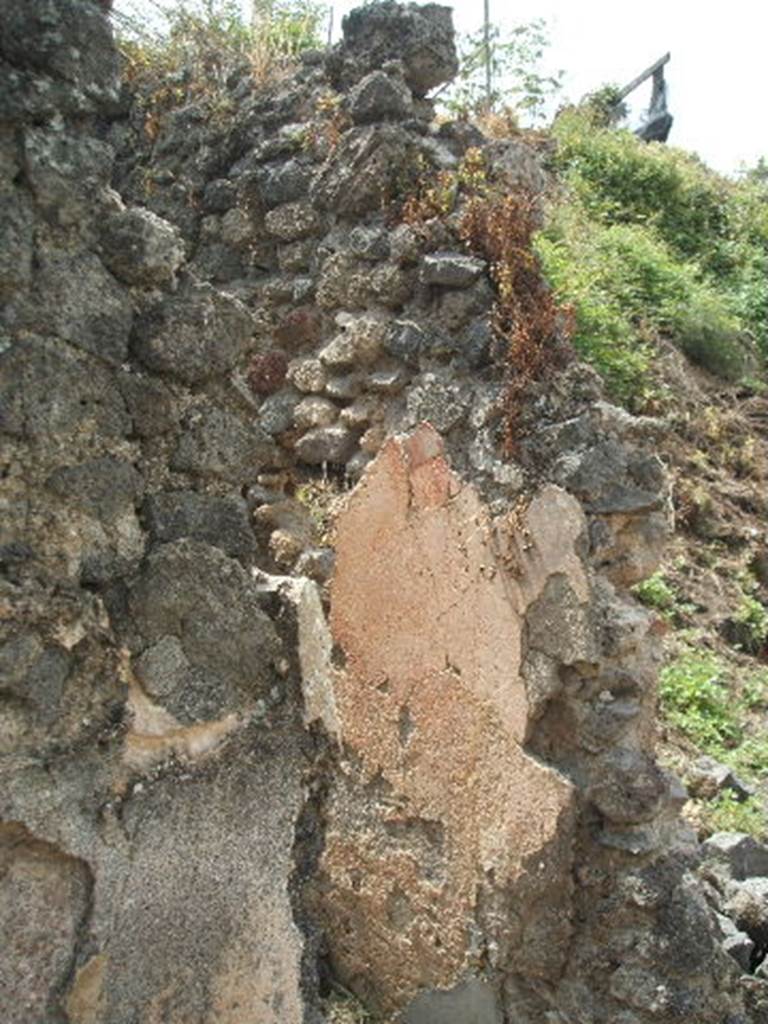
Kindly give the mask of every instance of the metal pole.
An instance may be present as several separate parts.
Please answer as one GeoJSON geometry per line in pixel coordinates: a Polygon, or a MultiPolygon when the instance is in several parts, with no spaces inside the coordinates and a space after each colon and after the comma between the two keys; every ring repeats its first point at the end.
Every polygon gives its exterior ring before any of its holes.
{"type": "Polygon", "coordinates": [[[486,83],[485,87],[486,95],[486,110],[490,113],[491,107],[492,85],[491,51],[490,44],[490,19],[489,4],[490,0],[484,0],[484,51],[486,78],[486,83]]]}

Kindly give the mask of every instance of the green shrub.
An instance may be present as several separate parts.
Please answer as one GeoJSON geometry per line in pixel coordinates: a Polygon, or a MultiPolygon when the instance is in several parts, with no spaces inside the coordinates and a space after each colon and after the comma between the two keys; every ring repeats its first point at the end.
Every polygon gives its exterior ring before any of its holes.
{"type": "Polygon", "coordinates": [[[705,805],[703,811],[703,823],[709,832],[726,831],[744,832],[762,840],[768,832],[768,821],[764,810],[759,800],[753,797],[740,802],[732,791],[726,789],[714,800],[705,805]]]}
{"type": "Polygon", "coordinates": [[[768,644],[768,609],[755,597],[751,594],[745,594],[739,607],[733,618],[735,623],[742,628],[744,639],[744,646],[748,653],[757,654],[768,644]]]}
{"type": "Polygon", "coordinates": [[[722,760],[739,774],[750,780],[758,780],[768,778],[768,738],[761,736],[749,736],[736,748],[722,752],[722,760]]]}
{"type": "Polygon", "coordinates": [[[328,9],[324,4],[308,0],[271,0],[262,21],[253,30],[254,43],[269,53],[273,59],[292,60],[305,49],[316,48],[323,44],[320,34],[322,24],[327,16],[328,9]]]}
{"type": "Polygon", "coordinates": [[[732,698],[724,680],[725,666],[715,655],[701,654],[686,650],[666,666],[660,674],[660,693],[662,709],[667,720],[706,752],[718,754],[726,747],[735,745],[742,737],[742,728],[738,715],[738,707],[732,698]]]}
{"type": "Polygon", "coordinates": [[[682,618],[695,610],[695,605],[685,602],[675,588],[666,579],[663,572],[659,570],[648,578],[635,585],[632,589],[633,594],[645,605],[658,611],[665,620],[679,626],[682,618]]]}
{"type": "Polygon", "coordinates": [[[727,222],[726,203],[728,183],[708,169],[693,155],[659,144],[644,144],[629,131],[601,128],[587,111],[572,110],[560,115],[553,127],[553,134],[558,143],[556,165],[592,215],[603,222],[654,225],[663,239],[683,258],[702,259],[725,232],[727,222]]]}
{"type": "Polygon", "coordinates": [[[643,604],[662,612],[673,612],[678,604],[678,597],[676,592],[670,584],[666,581],[662,572],[658,571],[651,576],[637,584],[632,589],[634,594],[643,604]]]}
{"type": "Polygon", "coordinates": [[[675,342],[691,361],[717,376],[735,383],[756,369],[756,357],[748,338],[740,326],[738,318],[729,311],[723,298],[705,286],[693,285],[689,303],[680,305],[672,322],[672,331],[675,342]]]}
{"type": "MultiPolygon", "coordinates": [[[[726,764],[746,780],[758,782],[768,778],[768,738],[761,733],[751,733],[754,709],[764,707],[768,693],[768,672],[761,670],[725,682],[729,671],[723,660],[712,654],[700,654],[689,648],[684,648],[660,673],[661,710],[666,721],[695,743],[701,750],[726,764]]],[[[743,804],[738,807],[730,807],[727,796],[713,809],[716,816],[750,814],[750,808],[743,804]]]]}
{"type": "Polygon", "coordinates": [[[596,367],[604,379],[611,395],[628,406],[640,405],[650,390],[651,349],[625,308],[626,291],[616,282],[614,272],[617,266],[604,258],[600,242],[603,229],[577,215],[576,211],[564,209],[535,242],[544,275],[552,286],[559,301],[573,307],[575,326],[573,344],[581,356],[596,367]]]}
{"type": "Polygon", "coordinates": [[[617,127],[628,115],[628,104],[621,99],[621,89],[618,85],[609,83],[603,86],[587,96],[582,108],[589,119],[590,123],[597,127],[617,127]]]}
{"type": "MultiPolygon", "coordinates": [[[[603,107],[587,104],[583,108],[564,111],[551,129],[558,146],[553,162],[564,188],[555,221],[571,215],[571,232],[549,223],[546,236],[567,246],[562,260],[549,252],[550,271],[554,286],[577,295],[577,315],[581,315],[583,353],[589,358],[596,345],[591,335],[603,325],[593,306],[609,321],[609,331],[621,349],[631,349],[646,336],[638,328],[643,321],[654,331],[669,334],[691,359],[730,381],[760,370],[760,358],[768,357],[768,187],[759,179],[732,182],[711,171],[695,156],[667,146],[643,143],[629,132],[606,128],[603,107]],[[599,294],[590,297],[584,271],[561,266],[591,250],[617,262],[611,272],[600,271],[594,284],[599,294]],[[629,333],[617,325],[617,312],[631,320],[629,333]]],[[[614,378],[624,376],[623,390],[637,382],[638,368],[630,370],[621,356],[618,367],[595,364],[614,378]]]]}
{"type": "Polygon", "coordinates": [[[737,317],[730,311],[728,300],[700,278],[697,266],[678,259],[653,228],[639,224],[605,224],[593,218],[573,199],[555,208],[536,243],[544,272],[560,300],[573,305],[576,324],[574,344],[583,357],[594,364],[605,380],[611,395],[631,407],[641,406],[651,390],[652,338],[666,335],[706,368],[730,379],[738,378],[751,367],[737,317]]]}
{"type": "MultiPolygon", "coordinates": [[[[749,674],[744,681],[742,688],[742,697],[745,707],[749,710],[765,707],[768,702],[768,669],[763,669],[749,674]]],[[[768,749],[768,739],[766,739],[766,745],[768,749]]]]}
{"type": "Polygon", "coordinates": [[[442,101],[453,115],[460,118],[481,117],[504,107],[535,122],[543,120],[545,105],[560,88],[563,72],[548,74],[542,71],[540,62],[549,43],[544,19],[535,19],[504,32],[497,26],[491,24],[487,41],[483,29],[459,38],[459,71],[455,81],[446,92],[442,101]],[[490,65],[490,94],[486,75],[486,57],[490,65]]]}

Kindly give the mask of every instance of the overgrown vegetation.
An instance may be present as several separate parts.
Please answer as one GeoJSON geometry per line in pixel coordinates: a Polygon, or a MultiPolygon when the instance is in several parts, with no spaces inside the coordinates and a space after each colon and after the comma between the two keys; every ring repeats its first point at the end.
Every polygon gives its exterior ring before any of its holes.
{"type": "Polygon", "coordinates": [[[492,321],[496,335],[506,340],[507,379],[506,384],[506,447],[513,452],[519,437],[524,400],[533,383],[540,380],[550,371],[565,365],[571,354],[569,342],[571,328],[568,308],[559,305],[543,278],[539,261],[533,247],[533,239],[538,226],[537,199],[523,191],[500,191],[492,188],[470,197],[463,214],[460,232],[471,250],[481,255],[488,261],[496,292],[492,321]]]}
{"type": "Polygon", "coordinates": [[[693,610],[693,606],[684,600],[673,585],[668,581],[663,571],[659,570],[645,580],[633,586],[633,593],[644,605],[657,611],[668,622],[674,625],[680,625],[686,616],[693,610]]]}
{"type": "Polygon", "coordinates": [[[547,73],[541,63],[549,42],[544,19],[535,19],[528,23],[520,24],[506,32],[495,25],[489,26],[487,39],[483,29],[463,36],[459,41],[459,74],[441,100],[453,116],[465,119],[485,119],[490,115],[507,113],[509,126],[515,128],[522,122],[534,125],[543,122],[548,104],[561,88],[563,72],[547,73]]]}
{"type": "MultiPolygon", "coordinates": [[[[754,713],[765,711],[768,700],[768,671],[740,671],[716,654],[699,651],[684,645],[662,671],[660,677],[660,693],[662,714],[666,722],[693,743],[702,752],[729,766],[748,783],[758,783],[768,777],[768,738],[755,728],[754,713]]],[[[739,799],[726,789],[701,808],[703,824],[710,830],[738,830],[764,836],[768,831],[768,816],[759,798],[739,799]]]]}
{"type": "MultiPolygon", "coordinates": [[[[636,412],[661,399],[655,364],[660,339],[670,339],[694,362],[729,382],[760,378],[768,352],[768,183],[759,169],[735,183],[711,171],[694,156],[664,145],[643,143],[630,132],[616,128],[624,113],[616,86],[604,86],[578,108],[567,108],[557,117],[549,133],[556,146],[552,166],[557,184],[549,201],[547,223],[535,240],[536,251],[560,307],[574,309],[573,342],[578,352],[601,372],[611,396],[636,412]]],[[[519,133],[521,120],[537,123],[560,84],[560,75],[545,75],[540,65],[547,43],[543,21],[534,21],[503,37],[494,29],[487,41],[481,32],[464,38],[460,75],[444,100],[454,117],[473,118],[495,135],[519,133]]],[[[451,206],[450,191],[438,182],[434,193],[451,206]]]]}
{"type": "Polygon", "coordinates": [[[660,678],[660,696],[667,720],[707,753],[718,754],[737,744],[742,732],[739,722],[738,707],[729,690],[726,666],[716,655],[685,649],[662,670],[660,678]]]}
{"type": "Polygon", "coordinates": [[[742,832],[764,839],[768,830],[768,824],[765,813],[759,801],[753,797],[740,801],[732,791],[725,790],[703,809],[703,823],[709,832],[729,831],[742,832]]]}
{"type": "Polygon", "coordinates": [[[257,82],[266,82],[290,67],[303,49],[320,45],[320,29],[327,15],[327,8],[314,0],[273,0],[253,25],[245,21],[240,0],[176,0],[166,3],[150,0],[142,14],[116,12],[118,41],[124,64],[124,77],[142,98],[147,134],[156,135],[163,114],[190,101],[204,101],[214,112],[229,102],[226,84],[233,71],[247,70],[257,82]]]}
{"type": "MultiPolygon", "coordinates": [[[[436,172],[424,158],[415,158],[390,198],[389,215],[441,240],[448,222],[471,251],[487,261],[496,294],[491,323],[506,352],[506,443],[514,450],[528,393],[570,357],[571,345],[600,372],[612,397],[635,411],[669,411],[673,407],[659,372],[659,354],[670,340],[695,362],[729,382],[748,380],[752,394],[762,385],[768,349],[768,174],[764,160],[735,182],[711,172],[695,156],[658,144],[647,145],[617,126],[621,113],[615,86],[594,93],[583,106],[562,111],[547,136],[553,181],[542,229],[540,196],[500,188],[491,179],[481,150],[469,149],[457,169],[436,172]]],[[[766,589],[742,574],[744,558],[730,580],[728,601],[710,623],[709,648],[686,643],[683,633],[702,611],[687,598],[685,578],[674,563],[634,588],[635,596],[666,622],[674,655],[661,676],[661,713],[675,740],[719,759],[750,780],[768,779],[768,744],[755,725],[768,706],[768,676],[745,668],[747,657],[768,657],[768,603],[766,589]]],[[[165,113],[188,102],[200,103],[213,115],[231,101],[232,69],[271,84],[306,46],[315,46],[326,9],[311,0],[280,0],[255,27],[244,22],[238,0],[180,0],[163,9],[154,26],[123,24],[121,43],[128,77],[138,92],[148,134],[155,134],[165,113]]],[[[523,121],[538,122],[560,79],[540,71],[546,36],[538,21],[505,37],[491,33],[491,91],[487,91],[484,38],[468,38],[458,84],[442,98],[453,116],[478,120],[485,131],[500,137],[520,134],[523,121]]],[[[766,449],[734,410],[706,403],[692,413],[686,408],[674,424],[689,447],[674,492],[677,526],[713,552],[723,516],[717,486],[723,479],[761,482],[766,449]]],[[[319,156],[332,152],[351,123],[339,95],[331,90],[315,99],[314,117],[300,139],[306,150],[319,156]]],[[[726,794],[702,808],[706,828],[737,827],[763,834],[767,827],[759,799],[739,803],[726,794]]],[[[325,540],[338,489],[322,480],[296,493],[325,540]]],[[[333,1002],[334,1021],[360,1020],[362,1011],[343,994],[333,1002]]],[[[762,507],[746,488],[733,499],[762,507]]]]}
{"type": "Polygon", "coordinates": [[[632,408],[643,408],[654,394],[654,360],[657,338],[670,338],[694,361],[729,381],[757,373],[768,352],[768,188],[758,180],[732,182],[710,171],[694,156],[664,145],[643,143],[627,131],[606,127],[611,99],[562,112],[551,129],[558,146],[552,163],[560,185],[551,202],[547,225],[536,243],[543,267],[559,298],[574,306],[576,322],[574,345],[601,372],[613,396],[632,408]]]}
{"type": "Polygon", "coordinates": [[[768,643],[768,609],[751,593],[745,593],[740,604],[733,617],[733,623],[739,630],[740,645],[748,654],[759,655],[765,650],[768,643]]]}
{"type": "MultiPolygon", "coordinates": [[[[645,144],[628,131],[616,128],[625,111],[617,87],[608,85],[592,94],[581,107],[562,110],[548,133],[557,146],[551,163],[557,183],[550,201],[546,227],[536,238],[536,251],[560,305],[574,308],[574,347],[602,374],[611,395],[633,410],[642,410],[660,398],[655,364],[659,339],[670,339],[694,362],[727,381],[760,378],[768,352],[768,183],[760,165],[736,183],[713,172],[693,155],[659,144],[645,144]]],[[[560,74],[548,75],[541,68],[547,40],[543,21],[519,26],[504,37],[494,28],[486,39],[481,31],[463,39],[460,75],[443,100],[454,117],[473,118],[495,135],[519,133],[521,122],[540,123],[547,105],[560,88],[560,74]]]]}

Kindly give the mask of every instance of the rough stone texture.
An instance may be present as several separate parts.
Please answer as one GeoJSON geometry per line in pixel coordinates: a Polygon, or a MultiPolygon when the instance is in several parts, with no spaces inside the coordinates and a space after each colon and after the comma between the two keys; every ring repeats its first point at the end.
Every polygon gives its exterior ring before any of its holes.
{"type": "Polygon", "coordinates": [[[308,202],[301,201],[293,203],[287,203],[269,211],[265,218],[265,227],[269,233],[284,242],[295,241],[321,232],[321,221],[316,210],[308,202]]]}
{"type": "Polygon", "coordinates": [[[324,209],[334,208],[341,216],[356,217],[380,208],[382,203],[395,188],[397,179],[408,159],[406,141],[396,127],[389,125],[372,125],[353,129],[346,133],[317,178],[312,191],[313,199],[324,209]]]}
{"type": "MultiPolygon", "coordinates": [[[[302,782],[301,665],[291,657],[296,640],[280,608],[263,609],[263,596],[249,574],[259,550],[240,490],[280,456],[255,422],[257,402],[220,383],[225,375],[245,372],[256,325],[243,304],[206,283],[192,283],[183,265],[192,209],[178,173],[181,200],[164,202],[161,168],[147,208],[109,189],[115,154],[105,138],[118,111],[117,62],[107,19],[92,0],[0,5],[0,204],[2,216],[0,398],[4,475],[0,509],[0,899],[0,1016],[11,1024],[142,1024],[258,1020],[270,1024],[306,1024],[315,1019],[315,997],[293,883],[312,863],[312,846],[296,836],[306,803],[302,782]]],[[[243,210],[226,219],[239,193],[221,180],[207,195],[228,246],[244,244],[243,210]]]]}
{"type": "Polygon", "coordinates": [[[295,448],[297,457],[300,461],[313,465],[319,465],[325,463],[332,463],[343,464],[350,459],[356,447],[357,437],[353,431],[343,426],[328,426],[314,428],[302,436],[297,442],[295,448]]]}
{"type": "Polygon", "coordinates": [[[122,373],[118,378],[118,386],[132,424],[132,431],[136,436],[146,439],[169,432],[175,426],[175,411],[171,393],[163,383],[139,373],[122,373]]]}
{"type": "Polygon", "coordinates": [[[367,228],[359,225],[351,231],[348,241],[350,251],[357,257],[372,261],[387,259],[390,254],[390,245],[387,233],[382,228],[367,228]]]}
{"type": "Polygon", "coordinates": [[[287,378],[299,391],[312,393],[322,391],[325,387],[327,379],[327,373],[320,359],[311,358],[293,361],[288,367],[287,378]]]}
{"type": "Polygon", "coordinates": [[[115,276],[129,285],[160,286],[171,286],[175,284],[177,270],[184,260],[184,248],[177,231],[169,224],[148,210],[132,209],[120,211],[108,217],[101,227],[101,247],[103,260],[115,276]]]}
{"type": "MultiPolygon", "coordinates": [[[[49,795],[38,793],[32,777],[20,776],[6,794],[4,812],[35,819],[48,832],[64,827],[69,840],[93,866],[96,881],[91,897],[89,876],[82,863],[32,836],[17,844],[0,882],[5,931],[24,958],[24,975],[11,975],[4,1005],[14,1024],[59,1020],[63,1008],[72,1024],[113,1024],[120,1022],[242,1021],[243,1013],[266,1024],[304,1024],[300,988],[302,941],[293,919],[287,883],[292,870],[293,823],[301,805],[298,749],[252,729],[235,739],[229,756],[137,785],[121,799],[107,792],[103,809],[83,792],[80,810],[66,819],[49,795]],[[73,966],[68,992],[62,989],[73,966]],[[115,904],[115,890],[124,896],[115,904]]],[[[53,776],[57,787],[67,784],[60,765],[53,776]]],[[[204,748],[203,735],[197,736],[198,758],[204,748]]],[[[7,946],[1,962],[9,964],[7,946]]]]}
{"type": "Polygon", "coordinates": [[[738,930],[730,918],[718,913],[717,922],[721,932],[723,949],[732,956],[745,972],[750,972],[755,948],[755,944],[747,933],[738,930]]]}
{"type": "Polygon", "coordinates": [[[318,397],[309,397],[304,399],[295,406],[293,414],[293,420],[296,427],[305,430],[312,427],[328,426],[337,419],[339,412],[338,407],[330,400],[318,397]]]}
{"type": "Polygon", "coordinates": [[[137,358],[150,370],[172,376],[188,384],[199,383],[229,370],[244,353],[253,332],[252,321],[241,304],[207,285],[193,285],[187,290],[165,300],[146,315],[135,330],[132,347],[137,358]]]}
{"type": "Polygon", "coordinates": [[[58,114],[80,116],[102,110],[117,100],[117,55],[113,47],[108,23],[94,5],[73,0],[42,0],[31,8],[19,5],[10,0],[3,0],[0,10],[3,32],[0,53],[3,59],[0,115],[12,121],[54,116],[58,114]]]}
{"type": "Polygon", "coordinates": [[[381,71],[375,71],[360,81],[350,94],[350,113],[354,122],[360,124],[391,119],[396,120],[408,117],[413,112],[413,102],[411,94],[407,86],[381,71]]]}
{"type": "Polygon", "coordinates": [[[466,396],[459,385],[444,376],[429,373],[419,379],[410,390],[406,399],[409,418],[413,424],[423,421],[430,422],[440,433],[447,433],[463,419],[465,414],[466,396]]]}
{"type": "Polygon", "coordinates": [[[147,528],[152,538],[162,543],[187,538],[203,541],[218,547],[230,556],[245,559],[252,555],[254,550],[254,539],[249,522],[245,503],[242,499],[230,496],[222,497],[181,491],[160,493],[151,496],[144,505],[144,514],[147,528]]]}
{"type": "Polygon", "coordinates": [[[460,984],[454,991],[427,993],[416,998],[408,1008],[403,1019],[405,1024],[501,1024],[503,1019],[497,999],[491,987],[478,980],[473,980],[460,984]]]}
{"type": "Polygon", "coordinates": [[[50,1019],[59,1006],[59,995],[68,978],[75,950],[80,941],[79,931],[87,917],[92,881],[85,864],[67,856],[50,844],[36,840],[21,825],[0,825],[0,919],[5,949],[0,961],[0,994],[2,998],[4,1020],[11,1024],[26,1024],[34,1020],[50,1019]]]}
{"type": "Polygon", "coordinates": [[[179,1024],[194,1015],[213,1021],[239,1021],[245,1014],[270,1023],[301,1022],[303,1013],[298,985],[301,950],[299,935],[293,922],[286,883],[291,871],[292,825],[300,804],[292,751],[266,742],[247,754],[244,750],[229,771],[188,784],[183,802],[166,786],[153,787],[133,804],[126,826],[135,848],[128,876],[132,887],[144,893],[144,905],[138,912],[129,909],[116,919],[102,986],[105,1022],[126,1018],[131,1011],[150,1021],[157,1012],[179,1024]],[[170,886],[162,868],[169,860],[180,858],[180,867],[170,886]],[[162,954],[158,956],[153,939],[159,926],[164,937],[162,954]],[[180,903],[187,905],[185,919],[173,921],[180,903]],[[175,963],[175,980],[169,984],[169,966],[175,963]],[[196,894],[191,906],[187,901],[190,892],[196,894]],[[241,824],[233,829],[235,816],[241,824]]]}
{"type": "Polygon", "coordinates": [[[7,325],[32,332],[45,331],[111,364],[119,364],[125,359],[133,317],[132,303],[95,255],[87,253],[75,255],[51,251],[42,258],[35,284],[35,296],[8,306],[1,317],[7,325]]]}
{"type": "Polygon", "coordinates": [[[635,751],[619,750],[603,762],[598,779],[590,788],[589,795],[596,808],[610,822],[622,825],[631,825],[653,820],[658,814],[667,791],[667,785],[663,774],[650,756],[635,751]]]}
{"type": "Polygon", "coordinates": [[[208,405],[194,409],[187,417],[182,435],[171,462],[171,468],[206,477],[217,477],[232,483],[241,483],[256,475],[263,466],[273,464],[278,460],[270,438],[256,425],[244,423],[234,415],[214,406],[208,405]]]}
{"type": "Polygon", "coordinates": [[[169,636],[178,638],[188,663],[188,671],[181,685],[164,699],[163,705],[185,723],[215,717],[226,711],[244,707],[267,694],[277,681],[274,665],[279,649],[279,643],[269,620],[260,610],[257,597],[243,569],[216,549],[198,541],[182,540],[162,546],[150,556],[142,573],[129,593],[128,608],[141,650],[145,651],[169,636]]]}
{"type": "Polygon", "coordinates": [[[428,255],[424,257],[422,269],[422,280],[427,284],[438,285],[454,288],[462,288],[467,287],[474,283],[483,272],[486,265],[482,260],[459,253],[440,252],[428,255]]]}
{"type": "Polygon", "coordinates": [[[337,371],[357,366],[365,366],[374,363],[379,353],[386,330],[386,322],[378,318],[367,316],[343,316],[337,319],[343,331],[334,337],[319,353],[321,361],[327,366],[337,371]]]}
{"type": "MultiPolygon", "coordinates": [[[[605,404],[596,375],[577,363],[533,389],[517,458],[503,455],[503,350],[488,326],[493,292],[483,265],[465,256],[451,217],[425,231],[393,221],[392,201],[413,173],[455,167],[468,145],[484,146],[492,180],[537,191],[545,177],[537,154],[523,139],[489,144],[466,124],[429,129],[433,105],[422,97],[456,69],[448,9],[376,3],[351,14],[342,46],[304,57],[293,74],[257,89],[243,68],[223,69],[215,113],[199,93],[159,114],[149,134],[141,85],[119,85],[104,2],[0,3],[0,432],[4,448],[0,512],[0,976],[2,1012],[16,1024],[240,1024],[319,1024],[317,961],[375,1008],[393,1008],[407,1022],[701,1024],[768,1021],[768,981],[740,975],[766,948],[762,883],[731,878],[717,858],[702,862],[676,818],[684,791],[652,762],[657,643],[650,618],[625,589],[657,566],[669,530],[668,487],[646,423],[605,404]]],[[[736,842],[724,860],[762,872],[762,853],[736,842]]]]}
{"type": "Polygon", "coordinates": [[[688,771],[686,781],[691,795],[706,799],[714,797],[726,788],[733,793],[736,799],[742,801],[753,795],[753,791],[727,766],[717,761],[713,758],[704,756],[697,759],[688,771]]]}
{"type": "Polygon", "coordinates": [[[740,880],[756,876],[768,876],[768,847],[744,833],[716,833],[708,838],[702,845],[702,852],[706,858],[726,864],[733,879],[740,880]]]}
{"type": "Polygon", "coordinates": [[[458,69],[450,8],[434,4],[419,5],[415,4],[402,5],[392,2],[380,3],[370,12],[355,9],[343,19],[344,50],[359,68],[373,69],[390,59],[396,59],[403,62],[406,81],[417,95],[423,95],[454,76],[458,69]]]}

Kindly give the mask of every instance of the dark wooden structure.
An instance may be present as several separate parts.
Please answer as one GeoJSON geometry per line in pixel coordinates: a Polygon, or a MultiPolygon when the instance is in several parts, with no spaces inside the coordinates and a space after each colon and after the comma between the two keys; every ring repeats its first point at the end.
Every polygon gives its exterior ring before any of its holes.
{"type": "Polygon", "coordinates": [[[616,101],[618,105],[637,88],[650,78],[653,78],[651,102],[645,122],[635,133],[646,142],[656,141],[666,142],[674,120],[667,107],[667,95],[664,69],[672,54],[668,52],[619,91],[616,101]]]}

